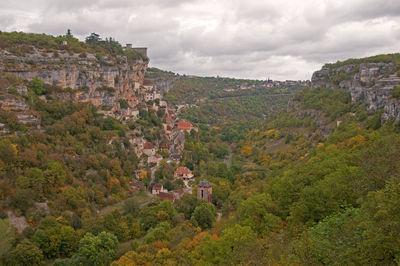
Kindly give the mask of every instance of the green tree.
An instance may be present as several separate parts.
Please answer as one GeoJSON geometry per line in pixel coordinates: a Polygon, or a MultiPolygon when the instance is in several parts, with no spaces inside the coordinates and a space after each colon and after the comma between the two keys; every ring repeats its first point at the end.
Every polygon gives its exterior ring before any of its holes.
{"type": "Polygon", "coordinates": [[[238,208],[238,214],[241,224],[249,226],[256,232],[259,234],[266,234],[279,228],[281,219],[271,213],[274,205],[269,194],[259,194],[251,197],[241,203],[238,208]]]}
{"type": "Polygon", "coordinates": [[[395,98],[400,98],[400,86],[396,86],[393,90],[392,93],[392,97],[395,98]]]}
{"type": "Polygon", "coordinates": [[[101,265],[109,265],[114,258],[116,250],[118,246],[118,240],[113,234],[106,232],[102,232],[96,236],[90,233],[86,233],[84,237],[80,240],[79,245],[79,254],[88,260],[89,264],[94,266],[101,265]]]}
{"type": "Polygon", "coordinates": [[[124,214],[130,214],[134,217],[136,217],[138,215],[139,211],[139,204],[137,200],[133,198],[126,200],[123,205],[123,210],[124,214]]]}
{"type": "Polygon", "coordinates": [[[200,202],[197,198],[197,196],[193,194],[184,194],[182,198],[178,200],[174,203],[177,210],[182,213],[184,214],[186,219],[190,219],[195,209],[200,203],[200,202]]]}
{"type": "Polygon", "coordinates": [[[0,143],[0,160],[4,162],[6,164],[11,164],[15,162],[17,158],[17,153],[16,149],[9,140],[1,140],[0,143]]]}
{"type": "Polygon", "coordinates": [[[400,263],[400,247],[399,243],[400,235],[400,183],[398,177],[390,179],[385,188],[378,191],[369,193],[367,198],[363,204],[361,209],[365,214],[365,219],[360,225],[362,229],[364,229],[362,242],[361,240],[361,253],[363,257],[362,264],[378,265],[392,265],[400,263]]]}
{"type": "Polygon", "coordinates": [[[66,172],[63,166],[60,162],[53,161],[48,164],[47,168],[44,172],[44,174],[46,181],[46,186],[50,187],[63,186],[65,182],[66,178],[66,172]]]}
{"type": "Polygon", "coordinates": [[[35,76],[32,80],[30,85],[29,86],[30,89],[37,95],[42,95],[46,93],[47,91],[44,86],[43,81],[36,77],[35,76]]]}
{"type": "Polygon", "coordinates": [[[78,246],[78,243],[79,237],[73,228],[69,226],[62,226],[60,230],[60,236],[61,240],[60,247],[60,252],[62,256],[68,257],[72,255],[76,250],[78,246]]]}
{"type": "Polygon", "coordinates": [[[42,200],[44,197],[43,189],[46,182],[45,178],[41,169],[37,168],[32,168],[28,170],[27,176],[30,181],[31,188],[34,193],[34,196],[36,200],[42,200]]]}
{"type": "Polygon", "coordinates": [[[41,265],[41,264],[43,257],[42,251],[35,245],[33,243],[26,239],[24,239],[21,243],[17,245],[15,249],[9,253],[6,259],[9,265],[23,266],[28,265],[41,265]]]}
{"type": "Polygon", "coordinates": [[[217,213],[216,215],[216,210],[214,206],[206,202],[202,202],[200,205],[195,208],[193,214],[191,218],[191,220],[196,226],[200,226],[203,230],[211,227],[213,223],[216,219],[217,213]]]}
{"type": "Polygon", "coordinates": [[[232,227],[223,230],[222,235],[220,241],[220,245],[227,265],[231,265],[246,264],[245,262],[252,260],[252,251],[256,249],[257,243],[257,238],[255,232],[248,226],[241,226],[237,224],[232,227]]]}
{"type": "Polygon", "coordinates": [[[302,264],[309,265],[315,265],[319,264],[326,265],[357,265],[362,264],[360,260],[360,252],[359,245],[362,240],[362,231],[359,225],[362,220],[359,209],[349,208],[349,209],[326,218],[313,227],[309,229],[308,234],[303,235],[300,240],[295,242],[294,246],[296,255],[300,259],[302,264]]]}
{"type": "Polygon", "coordinates": [[[29,189],[16,189],[14,194],[11,199],[11,202],[14,208],[17,208],[21,210],[23,214],[25,214],[27,210],[33,206],[32,191],[29,189]]]}

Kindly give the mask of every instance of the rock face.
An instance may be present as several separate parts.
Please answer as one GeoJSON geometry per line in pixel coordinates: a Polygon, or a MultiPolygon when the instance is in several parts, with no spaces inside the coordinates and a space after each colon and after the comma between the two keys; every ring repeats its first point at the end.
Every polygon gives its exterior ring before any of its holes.
{"type": "Polygon", "coordinates": [[[397,121],[400,121],[400,101],[392,98],[391,95],[394,88],[400,85],[400,78],[396,73],[396,67],[394,63],[376,62],[378,63],[359,63],[347,64],[336,67],[327,66],[314,73],[312,77],[312,87],[325,87],[333,89],[344,88],[349,90],[353,101],[358,101],[366,104],[368,109],[373,111],[384,107],[384,112],[382,116],[382,122],[384,123],[392,117],[397,121]]]}
{"type": "Polygon", "coordinates": [[[0,71],[10,74],[29,81],[36,77],[40,79],[45,83],[62,88],[70,88],[67,90],[59,90],[56,95],[62,100],[72,100],[82,102],[91,102],[97,106],[103,106],[110,107],[114,111],[118,111],[120,108],[118,100],[123,99],[127,101],[135,97],[143,86],[144,74],[147,68],[148,62],[137,60],[132,62],[128,62],[127,58],[122,56],[111,59],[106,58],[99,60],[93,54],[81,55],[77,54],[59,53],[56,58],[53,53],[45,53],[40,51],[24,56],[25,57],[12,55],[3,51],[0,55],[0,71]]]}
{"type": "Polygon", "coordinates": [[[166,91],[166,92],[170,90],[170,89],[174,87],[174,80],[168,79],[158,78],[154,78],[156,79],[152,79],[156,86],[160,91],[166,91]]]}

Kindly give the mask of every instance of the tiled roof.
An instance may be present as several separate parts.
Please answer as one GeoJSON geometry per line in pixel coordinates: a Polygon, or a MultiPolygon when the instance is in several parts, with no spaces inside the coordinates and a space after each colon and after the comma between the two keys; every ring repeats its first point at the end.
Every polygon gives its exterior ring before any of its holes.
{"type": "Polygon", "coordinates": [[[148,142],[146,142],[144,146],[144,149],[152,149],[153,147],[152,143],[148,142]]]}
{"type": "Polygon", "coordinates": [[[162,184],[156,183],[158,184],[154,184],[152,188],[152,190],[161,190],[162,188],[162,184]]]}
{"type": "Polygon", "coordinates": [[[178,125],[178,129],[183,130],[190,130],[191,128],[191,123],[189,122],[179,122],[178,125]]]}
{"type": "Polygon", "coordinates": [[[201,182],[197,185],[200,187],[211,187],[212,186],[210,182],[206,180],[202,180],[204,181],[199,181],[201,182]]]}
{"type": "Polygon", "coordinates": [[[176,174],[181,175],[187,174],[191,174],[191,171],[186,167],[181,166],[177,168],[175,172],[176,174]]]}
{"type": "Polygon", "coordinates": [[[136,182],[131,182],[130,185],[132,187],[139,187],[140,188],[145,186],[144,183],[136,182]]]}
{"type": "Polygon", "coordinates": [[[171,193],[160,192],[157,196],[162,200],[168,200],[173,202],[175,199],[174,195],[171,193]]]}

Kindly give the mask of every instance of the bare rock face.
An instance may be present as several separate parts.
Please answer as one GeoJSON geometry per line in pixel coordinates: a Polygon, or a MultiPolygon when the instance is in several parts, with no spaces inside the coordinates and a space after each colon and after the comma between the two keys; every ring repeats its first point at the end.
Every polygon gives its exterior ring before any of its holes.
{"type": "Polygon", "coordinates": [[[400,85],[400,77],[395,73],[396,68],[393,62],[387,63],[379,62],[377,63],[370,63],[348,64],[337,67],[333,67],[327,66],[314,73],[312,77],[312,87],[325,87],[333,89],[344,88],[349,90],[353,101],[358,101],[367,104],[367,109],[373,111],[384,107],[384,112],[382,116],[382,122],[386,122],[389,118],[394,117],[399,121],[400,107],[400,103],[398,100],[392,99],[391,95],[394,88],[400,85]]]}
{"type": "Polygon", "coordinates": [[[70,88],[67,90],[60,90],[57,94],[61,101],[68,99],[83,102],[91,102],[97,106],[106,106],[115,109],[119,108],[118,99],[124,99],[128,100],[133,97],[143,84],[144,76],[148,62],[140,60],[129,62],[126,57],[121,56],[112,60],[105,58],[100,62],[94,55],[90,54],[83,57],[77,54],[71,55],[65,53],[61,53],[56,57],[51,54],[45,54],[37,50],[35,53],[20,57],[4,53],[0,54],[0,70],[26,80],[31,80],[36,77],[40,79],[45,83],[53,85],[62,88],[70,88]]]}
{"type": "Polygon", "coordinates": [[[391,118],[395,118],[395,122],[400,122],[400,100],[396,99],[390,99],[384,108],[384,112],[382,115],[382,121],[386,122],[387,121],[391,118]]]}

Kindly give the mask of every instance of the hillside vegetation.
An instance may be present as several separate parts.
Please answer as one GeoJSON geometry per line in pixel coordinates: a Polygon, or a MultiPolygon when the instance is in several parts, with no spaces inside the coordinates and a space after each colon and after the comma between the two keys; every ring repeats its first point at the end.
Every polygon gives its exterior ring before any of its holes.
{"type": "Polygon", "coordinates": [[[400,68],[400,53],[395,53],[391,54],[385,54],[377,55],[369,57],[361,58],[353,58],[342,61],[338,61],[335,63],[329,63],[324,65],[323,68],[334,68],[350,64],[371,63],[394,63],[397,69],[399,70],[400,68]]]}
{"type": "MultiPolygon", "coordinates": [[[[309,88],[298,92],[294,97],[298,104],[295,110],[274,115],[239,139],[228,166],[222,159],[229,152],[223,147],[230,130],[216,127],[200,129],[199,135],[188,139],[184,158],[185,164],[193,166],[195,173],[211,181],[213,185],[213,204],[222,211],[223,218],[210,228],[196,232],[186,224],[182,224],[168,231],[166,238],[150,243],[139,242],[137,247],[120,258],[112,265],[127,265],[136,263],[222,265],[253,264],[272,265],[276,264],[291,265],[394,265],[400,256],[397,240],[399,236],[398,227],[399,182],[400,128],[391,122],[383,126],[372,122],[378,117],[376,112],[366,113],[365,107],[349,101],[349,94],[344,91],[335,92],[322,88],[309,88]],[[320,134],[322,127],[327,127],[331,133],[328,137],[320,134]],[[337,119],[343,122],[338,127],[337,119]],[[179,231],[179,241],[176,235],[179,231]],[[322,102],[315,101],[322,98],[322,102]]],[[[193,208],[189,207],[192,201],[188,197],[174,206],[179,209],[183,207],[185,217],[194,217],[193,208]]]]}
{"type": "Polygon", "coordinates": [[[240,121],[254,122],[265,118],[286,108],[289,99],[294,92],[300,89],[303,85],[299,83],[294,84],[274,83],[270,81],[238,79],[218,77],[203,77],[180,75],[152,68],[149,77],[154,78],[161,78],[167,80],[173,80],[173,86],[165,95],[165,99],[172,103],[181,104],[187,104],[182,113],[181,117],[196,123],[220,125],[224,123],[232,123],[240,121]],[[266,84],[270,84],[267,88],[266,84]]]}
{"type": "Polygon", "coordinates": [[[76,53],[83,57],[90,53],[96,55],[98,58],[106,56],[110,59],[114,59],[118,56],[126,56],[130,59],[142,59],[148,62],[148,58],[133,50],[123,50],[121,45],[111,37],[103,41],[98,34],[93,33],[87,37],[85,42],[80,41],[71,34],[69,30],[66,35],[56,37],[51,35],[17,32],[0,32],[0,49],[5,50],[14,55],[19,56],[24,56],[35,53],[35,49],[39,49],[43,53],[53,53],[54,56],[57,56],[59,52],[67,52],[71,54],[76,53]],[[66,45],[62,43],[66,41],[66,45]]]}

